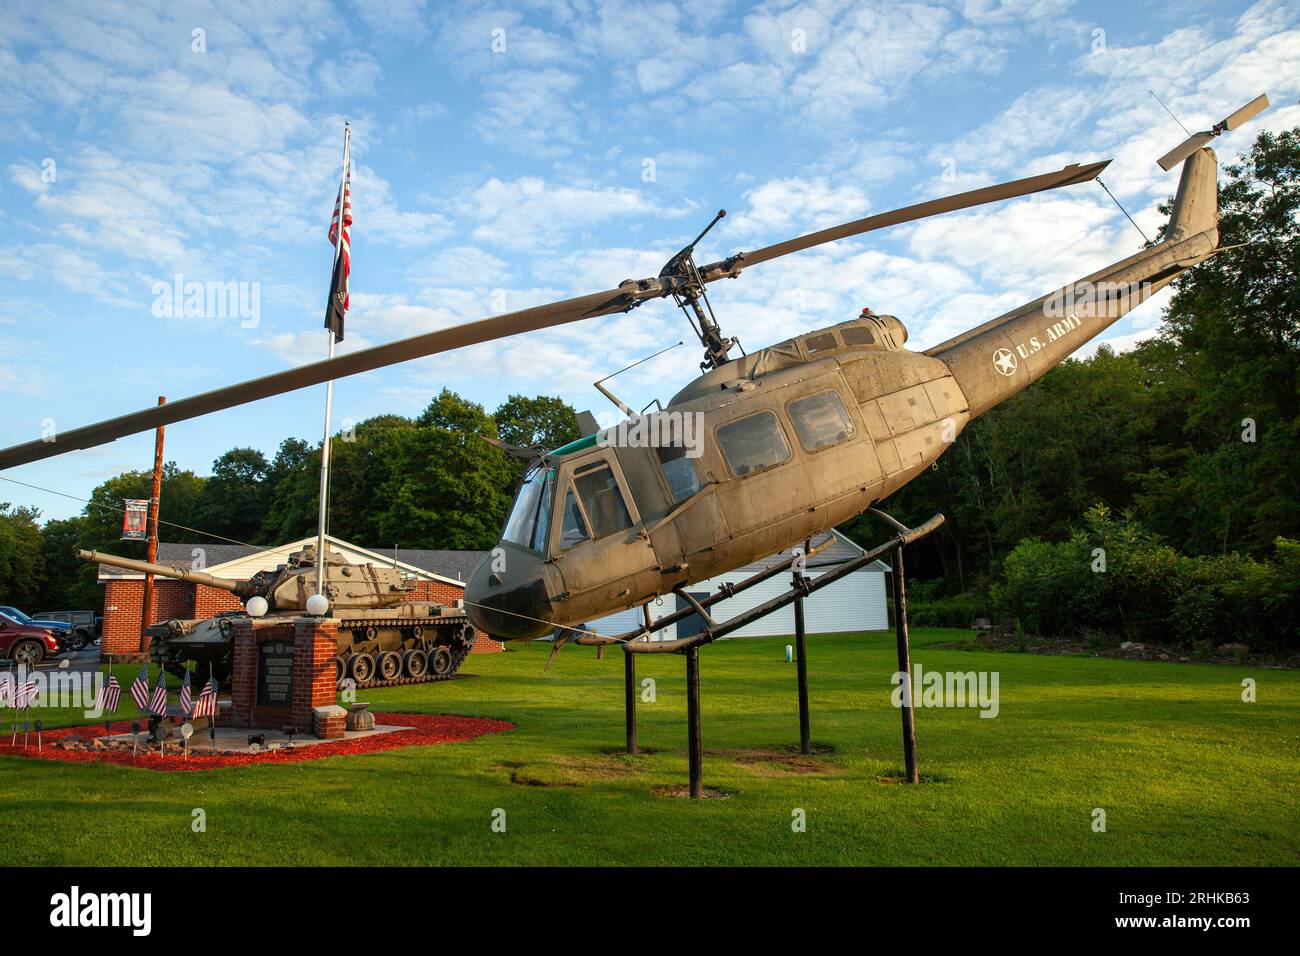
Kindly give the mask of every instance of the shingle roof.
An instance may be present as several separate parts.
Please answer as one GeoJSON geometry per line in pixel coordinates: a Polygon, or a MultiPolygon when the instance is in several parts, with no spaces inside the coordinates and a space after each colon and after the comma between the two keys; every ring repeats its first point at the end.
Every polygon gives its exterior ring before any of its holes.
{"type": "MultiPolygon", "coordinates": [[[[492,552],[486,551],[448,550],[397,549],[398,560],[440,575],[453,578],[463,583],[468,581],[470,575],[479,563],[492,552]]],[[[384,555],[384,550],[373,549],[384,555]]]]}
{"type": "MultiPolygon", "coordinates": [[[[469,575],[481,560],[491,552],[483,551],[436,550],[428,549],[397,549],[397,559],[425,571],[465,583],[469,575]]],[[[204,565],[209,568],[258,553],[266,549],[251,546],[227,544],[201,544],[160,542],[158,546],[158,563],[187,570],[192,564],[194,551],[201,548],[204,554],[204,565]]],[[[100,579],[135,576],[135,572],[108,566],[100,566],[100,579]]],[[[382,556],[393,555],[393,549],[367,548],[382,556]]]]}

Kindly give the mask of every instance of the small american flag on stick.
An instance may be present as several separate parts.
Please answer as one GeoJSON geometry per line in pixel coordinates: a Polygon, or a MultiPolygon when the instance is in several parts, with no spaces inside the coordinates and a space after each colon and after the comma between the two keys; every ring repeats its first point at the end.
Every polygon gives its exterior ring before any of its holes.
{"type": "Polygon", "coordinates": [[[140,710],[148,710],[149,699],[148,667],[146,663],[142,663],[138,674],[130,688],[131,697],[140,710]]]}
{"type": "Polygon", "coordinates": [[[182,715],[188,716],[191,709],[192,698],[191,697],[191,679],[190,672],[187,668],[184,674],[180,691],[179,703],[182,715]]]}
{"type": "Polygon", "coordinates": [[[116,712],[121,694],[121,688],[114,674],[110,672],[107,684],[101,687],[96,696],[95,708],[101,712],[116,712]]]}
{"type": "Polygon", "coordinates": [[[158,716],[166,716],[167,699],[166,680],[166,669],[160,668],[148,710],[158,716]]]}
{"type": "Polygon", "coordinates": [[[218,685],[214,677],[210,676],[208,681],[200,692],[194,708],[193,717],[216,717],[218,709],[218,685]]]}
{"type": "Polygon", "coordinates": [[[18,709],[27,709],[37,698],[37,688],[34,679],[29,675],[24,675],[20,677],[15,693],[14,707],[18,709]]]}

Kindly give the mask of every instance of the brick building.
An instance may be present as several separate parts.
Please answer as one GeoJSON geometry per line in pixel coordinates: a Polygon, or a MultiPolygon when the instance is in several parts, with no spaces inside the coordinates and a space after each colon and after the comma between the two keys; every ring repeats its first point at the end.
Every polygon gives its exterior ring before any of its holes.
{"type": "MultiPolygon", "coordinates": [[[[341,553],[350,563],[396,564],[417,586],[410,599],[454,604],[462,598],[467,577],[486,552],[402,549],[377,552],[327,535],[329,549],[341,553]]],[[[315,536],[267,549],[239,545],[159,543],[158,563],[181,569],[199,570],[223,578],[245,582],[261,570],[272,570],[286,561],[289,554],[316,542],[315,536]]],[[[141,618],[144,578],[141,573],[100,565],[98,580],[105,586],[102,651],[119,659],[131,659],[147,652],[149,637],[143,636],[141,618]]],[[[205,618],[222,611],[239,609],[243,604],[230,592],[208,586],[155,576],[153,623],[174,618],[205,618]]],[[[500,652],[500,643],[480,638],[472,653],[500,652]]]]}

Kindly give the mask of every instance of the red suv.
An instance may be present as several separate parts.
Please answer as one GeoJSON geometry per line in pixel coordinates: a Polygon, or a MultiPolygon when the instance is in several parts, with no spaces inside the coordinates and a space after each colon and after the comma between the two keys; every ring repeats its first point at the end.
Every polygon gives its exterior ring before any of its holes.
{"type": "Polygon", "coordinates": [[[5,614],[0,613],[0,658],[7,658],[18,664],[37,665],[47,656],[59,653],[61,649],[59,638],[53,630],[44,627],[24,624],[5,614]]]}

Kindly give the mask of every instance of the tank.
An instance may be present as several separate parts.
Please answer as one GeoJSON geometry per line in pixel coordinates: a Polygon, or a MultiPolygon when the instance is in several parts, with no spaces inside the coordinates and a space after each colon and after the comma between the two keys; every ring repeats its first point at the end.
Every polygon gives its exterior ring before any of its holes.
{"type": "MultiPolygon", "coordinates": [[[[326,552],[324,591],[330,603],[329,618],[338,622],[338,640],[335,664],[337,680],[349,677],[361,688],[447,680],[457,672],[478,636],[462,608],[409,599],[414,583],[396,567],[349,563],[335,551],[326,552]]],[[[257,620],[292,619],[306,614],[307,599],[317,592],[315,547],[310,545],[289,555],[286,563],[273,570],[261,571],[247,582],[81,549],[77,557],[95,563],[177,579],[229,591],[246,603],[257,596],[267,601],[268,611],[257,620]]],[[[201,675],[208,666],[220,682],[228,681],[233,667],[233,624],[249,618],[247,610],[234,610],[203,619],[176,619],[149,625],[151,657],[170,672],[181,675],[188,662],[195,662],[201,675]]]]}

